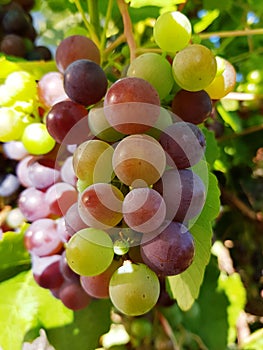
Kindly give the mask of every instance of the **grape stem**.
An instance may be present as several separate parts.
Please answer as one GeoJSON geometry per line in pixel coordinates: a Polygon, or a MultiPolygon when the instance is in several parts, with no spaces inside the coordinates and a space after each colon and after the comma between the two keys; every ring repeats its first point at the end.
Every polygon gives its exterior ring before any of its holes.
{"type": "Polygon", "coordinates": [[[255,212],[251,209],[241,200],[237,197],[231,192],[231,193],[227,190],[221,186],[220,190],[223,201],[232,207],[233,207],[237,209],[246,217],[250,220],[256,222],[254,221],[261,223],[263,222],[263,218],[259,215],[261,214],[255,212]]]}
{"type": "Polygon", "coordinates": [[[162,313],[161,313],[158,311],[156,311],[157,317],[166,335],[168,336],[172,343],[173,347],[174,350],[179,350],[179,347],[175,338],[174,333],[169,323],[162,313]]]}
{"type": "Polygon", "coordinates": [[[217,139],[218,142],[222,142],[226,141],[242,136],[250,134],[263,130],[263,124],[258,125],[252,126],[250,127],[245,129],[240,132],[236,132],[232,134],[223,136],[217,139]]]}
{"type": "Polygon", "coordinates": [[[100,34],[100,21],[99,16],[98,1],[96,0],[87,0],[88,10],[90,18],[90,23],[96,34],[98,37],[100,34]]]}
{"type": "MultiPolygon", "coordinates": [[[[104,48],[105,48],[106,39],[107,35],[107,31],[108,27],[111,17],[113,4],[113,0],[109,0],[106,14],[105,21],[101,37],[100,48],[101,53],[102,53],[104,48]]],[[[106,51],[105,49],[104,53],[104,55],[106,51]]]]}
{"type": "Polygon", "coordinates": [[[136,45],[133,33],[132,24],[132,23],[128,10],[128,4],[123,0],[117,0],[118,7],[122,17],[124,28],[124,34],[126,38],[130,51],[130,61],[132,61],[136,56],[136,45]]]}
{"type": "Polygon", "coordinates": [[[216,36],[222,38],[232,37],[243,36],[258,35],[262,35],[263,33],[263,28],[260,28],[256,29],[248,29],[232,31],[211,32],[209,33],[200,33],[199,36],[202,39],[207,39],[211,37],[216,36]]]}
{"type": "Polygon", "coordinates": [[[99,40],[93,27],[89,21],[88,21],[85,13],[81,5],[79,0],[73,0],[78,11],[81,15],[83,21],[89,33],[91,38],[98,47],[100,47],[100,45],[99,40]]]}

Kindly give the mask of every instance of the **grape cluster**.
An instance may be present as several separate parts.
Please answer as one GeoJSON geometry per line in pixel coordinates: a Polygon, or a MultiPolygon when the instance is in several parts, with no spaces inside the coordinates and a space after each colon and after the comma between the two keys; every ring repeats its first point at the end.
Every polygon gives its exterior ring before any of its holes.
{"type": "MultiPolygon", "coordinates": [[[[206,196],[205,181],[195,172],[194,167],[205,167],[204,156],[207,141],[198,125],[207,119],[212,109],[211,98],[206,90],[217,76],[225,71],[217,72],[217,61],[210,50],[202,45],[190,44],[191,26],[187,18],[178,11],[161,15],[154,28],[154,39],[164,52],[169,51],[174,58],[171,64],[164,55],[153,53],[142,54],[132,61],[125,76],[110,84],[102,67],[99,49],[89,38],[79,35],[74,35],[62,40],[57,49],[55,59],[58,70],[42,76],[34,90],[43,115],[43,120],[25,123],[19,116],[13,115],[13,127],[8,124],[0,139],[6,143],[17,142],[26,152],[20,156],[17,168],[17,176],[24,189],[19,196],[18,207],[21,213],[30,224],[25,234],[25,246],[32,256],[32,269],[35,280],[42,288],[47,288],[68,307],[74,310],[86,307],[93,298],[110,298],[116,309],[125,314],[135,316],[147,313],[159,302],[167,301],[164,281],[166,277],[182,273],[192,264],[195,254],[195,244],[190,227],[203,209],[206,196]],[[169,108],[163,108],[162,103],[169,94],[173,96],[169,108]],[[22,129],[19,123],[16,131],[17,121],[24,123],[22,129]]],[[[23,76],[23,82],[31,86],[30,77],[23,76]]],[[[6,107],[1,113],[15,113],[6,107]]],[[[9,75],[7,83],[11,84],[12,80],[9,75]]]]}
{"type": "Polygon", "coordinates": [[[0,52],[7,55],[24,58],[28,60],[51,60],[51,52],[47,47],[35,44],[35,41],[37,37],[37,33],[34,27],[33,20],[30,11],[36,2],[33,0],[16,0],[12,1],[7,1],[4,5],[0,5],[0,52]]]}

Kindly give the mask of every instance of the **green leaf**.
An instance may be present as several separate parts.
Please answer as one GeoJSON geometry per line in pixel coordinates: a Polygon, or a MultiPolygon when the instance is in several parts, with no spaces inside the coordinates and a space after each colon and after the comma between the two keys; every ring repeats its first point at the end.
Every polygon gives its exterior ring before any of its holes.
{"type": "Polygon", "coordinates": [[[0,346],[4,350],[21,350],[21,345],[25,335],[30,329],[38,324],[43,324],[49,326],[60,326],[69,323],[72,319],[72,312],[62,305],[61,301],[54,298],[48,290],[45,290],[39,287],[35,282],[31,271],[23,272],[12,278],[0,284],[0,293],[1,297],[0,302],[0,346]]]}
{"type": "Polygon", "coordinates": [[[199,21],[193,25],[194,33],[199,33],[205,30],[209,26],[211,25],[216,18],[220,15],[220,11],[217,9],[213,9],[215,10],[209,11],[202,17],[200,21],[199,21]]]}
{"type": "Polygon", "coordinates": [[[162,7],[171,6],[182,3],[185,3],[185,0],[126,0],[127,4],[128,3],[130,2],[130,6],[136,8],[138,8],[146,6],[153,6],[162,7]]]}
{"type": "Polygon", "coordinates": [[[227,345],[228,327],[228,321],[227,308],[229,304],[227,297],[224,291],[218,288],[218,284],[219,272],[217,259],[212,255],[210,261],[206,269],[203,283],[200,289],[200,293],[199,297],[190,310],[184,313],[182,322],[188,330],[189,329],[193,333],[198,335],[206,347],[201,347],[211,350],[221,350],[226,349],[227,345]]]}
{"type": "Polygon", "coordinates": [[[99,347],[99,340],[100,336],[108,331],[110,327],[110,316],[111,304],[109,300],[95,300],[90,303],[86,309],[75,312],[74,322],[64,327],[60,327],[47,330],[47,335],[50,342],[55,348],[57,350],[93,350],[99,347]]]}
{"type": "Polygon", "coordinates": [[[205,127],[201,127],[201,129],[205,136],[206,142],[205,158],[209,165],[212,166],[216,159],[218,158],[219,154],[219,149],[216,138],[215,139],[215,134],[213,131],[209,130],[205,127]]]}
{"type": "Polygon", "coordinates": [[[5,232],[0,242],[0,282],[13,276],[19,272],[29,269],[31,263],[29,254],[25,248],[23,240],[24,235],[23,231],[19,233],[11,232],[5,232]]]}
{"type": "Polygon", "coordinates": [[[211,252],[212,222],[218,214],[220,205],[219,197],[220,193],[217,184],[217,178],[211,173],[209,173],[208,191],[205,206],[197,220],[190,229],[195,241],[195,254],[194,261],[188,269],[179,275],[168,277],[169,284],[172,297],[176,299],[178,304],[182,310],[188,310],[193,305],[194,301],[198,296],[203,279],[206,266],[209,261],[211,252]]]}
{"type": "Polygon", "coordinates": [[[245,341],[242,347],[240,348],[243,350],[263,349],[263,329],[258,329],[258,330],[252,333],[245,341]]]}

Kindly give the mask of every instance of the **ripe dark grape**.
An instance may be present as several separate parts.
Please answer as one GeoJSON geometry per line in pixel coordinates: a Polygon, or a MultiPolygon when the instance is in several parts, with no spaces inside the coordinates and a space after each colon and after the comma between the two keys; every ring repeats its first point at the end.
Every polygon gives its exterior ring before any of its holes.
{"type": "Polygon", "coordinates": [[[79,282],[71,281],[65,281],[61,287],[60,288],[58,294],[59,298],[65,306],[72,310],[79,310],[83,309],[88,306],[92,299],[84,290],[79,282]]]}
{"type": "Polygon", "coordinates": [[[61,255],[55,255],[44,257],[38,257],[34,255],[32,258],[32,268],[33,276],[38,285],[43,288],[50,289],[59,288],[64,281],[64,279],[60,269],[60,263],[61,255]]]}
{"type": "Polygon", "coordinates": [[[170,276],[179,274],[186,270],[191,264],[193,260],[195,251],[194,240],[191,234],[184,225],[178,222],[171,222],[160,234],[149,241],[149,237],[143,236],[141,248],[141,254],[145,264],[146,264],[160,276],[170,276]]]}
{"type": "Polygon", "coordinates": [[[167,169],[164,173],[161,179],[153,185],[153,188],[162,195],[166,204],[166,219],[171,221],[172,220],[181,222],[190,220],[200,213],[204,205],[206,195],[204,185],[200,177],[191,170],[189,169],[167,169]]]}
{"type": "Polygon", "coordinates": [[[65,71],[64,76],[64,87],[65,91],[69,98],[78,103],[88,106],[96,103],[100,101],[106,92],[107,86],[107,78],[102,68],[96,63],[90,60],[86,59],[81,59],[73,62],[69,65],[65,71]]]}
{"type": "Polygon", "coordinates": [[[4,54],[14,56],[20,57],[24,57],[26,53],[26,47],[23,38],[15,34],[8,34],[6,35],[5,35],[1,43],[0,51],[4,53],[4,54]]]}
{"type": "Polygon", "coordinates": [[[29,25],[30,21],[29,17],[25,11],[17,9],[9,9],[5,14],[2,21],[2,26],[5,33],[10,34],[10,33],[15,34],[23,35],[24,31],[25,32],[29,25]]]}
{"type": "Polygon", "coordinates": [[[99,50],[95,44],[92,40],[82,35],[73,35],[68,37],[61,41],[57,48],[55,56],[56,63],[59,71],[63,73],[67,69],[68,65],[77,60],[82,59],[88,59],[95,62],[99,65],[100,63],[100,54],[99,50]]]}
{"type": "Polygon", "coordinates": [[[193,123],[194,124],[200,124],[208,118],[212,111],[212,102],[210,97],[206,91],[202,90],[198,91],[194,91],[180,90],[174,97],[172,103],[172,111],[184,121],[193,123]]]}
{"type": "Polygon", "coordinates": [[[176,122],[165,129],[161,135],[160,139],[160,143],[165,151],[167,152],[169,165],[181,169],[190,167],[199,162],[203,156],[206,144],[205,138],[201,130],[195,125],[191,123],[185,122],[176,122]]]}
{"type": "Polygon", "coordinates": [[[53,138],[59,143],[74,144],[78,144],[83,142],[87,139],[89,132],[88,122],[87,117],[88,113],[85,107],[79,104],[72,101],[62,101],[53,105],[46,117],[46,123],[48,131],[53,138]]]}
{"type": "MultiPolygon", "coordinates": [[[[26,58],[26,59],[31,61],[36,60],[41,60],[48,61],[52,59],[52,55],[50,50],[47,47],[43,46],[35,46],[33,50],[27,53],[26,58]]],[[[27,34],[30,35],[30,33],[27,34]]]]}

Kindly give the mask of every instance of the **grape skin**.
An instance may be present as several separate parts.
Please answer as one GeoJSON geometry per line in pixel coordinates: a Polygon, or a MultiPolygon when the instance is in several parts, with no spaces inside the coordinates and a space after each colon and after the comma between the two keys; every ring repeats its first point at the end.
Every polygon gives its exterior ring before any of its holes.
{"type": "Polygon", "coordinates": [[[146,313],[152,309],[156,303],[158,299],[160,291],[160,286],[158,278],[154,272],[146,265],[141,263],[137,264],[134,264],[129,261],[125,261],[123,266],[119,267],[113,274],[110,281],[109,292],[111,301],[117,309],[126,315],[131,316],[138,316],[146,313]]]}
{"type": "Polygon", "coordinates": [[[135,188],[130,191],[124,198],[122,210],[124,219],[127,225],[134,230],[139,232],[146,233],[153,231],[159,228],[163,222],[165,218],[166,212],[166,206],[164,201],[162,197],[158,192],[153,189],[147,187],[145,188],[135,188]]]}
{"type": "Polygon", "coordinates": [[[195,251],[194,240],[191,234],[182,223],[172,221],[162,232],[151,240],[143,235],[141,247],[141,253],[143,261],[159,276],[171,276],[179,274],[186,270],[191,265],[193,261],[195,251]]]}
{"type": "Polygon", "coordinates": [[[66,93],[70,99],[77,103],[87,106],[94,104],[100,101],[106,92],[108,83],[107,78],[102,68],[96,63],[90,60],[86,59],[81,59],[73,62],[67,67],[64,73],[64,88],[66,93]]]}

